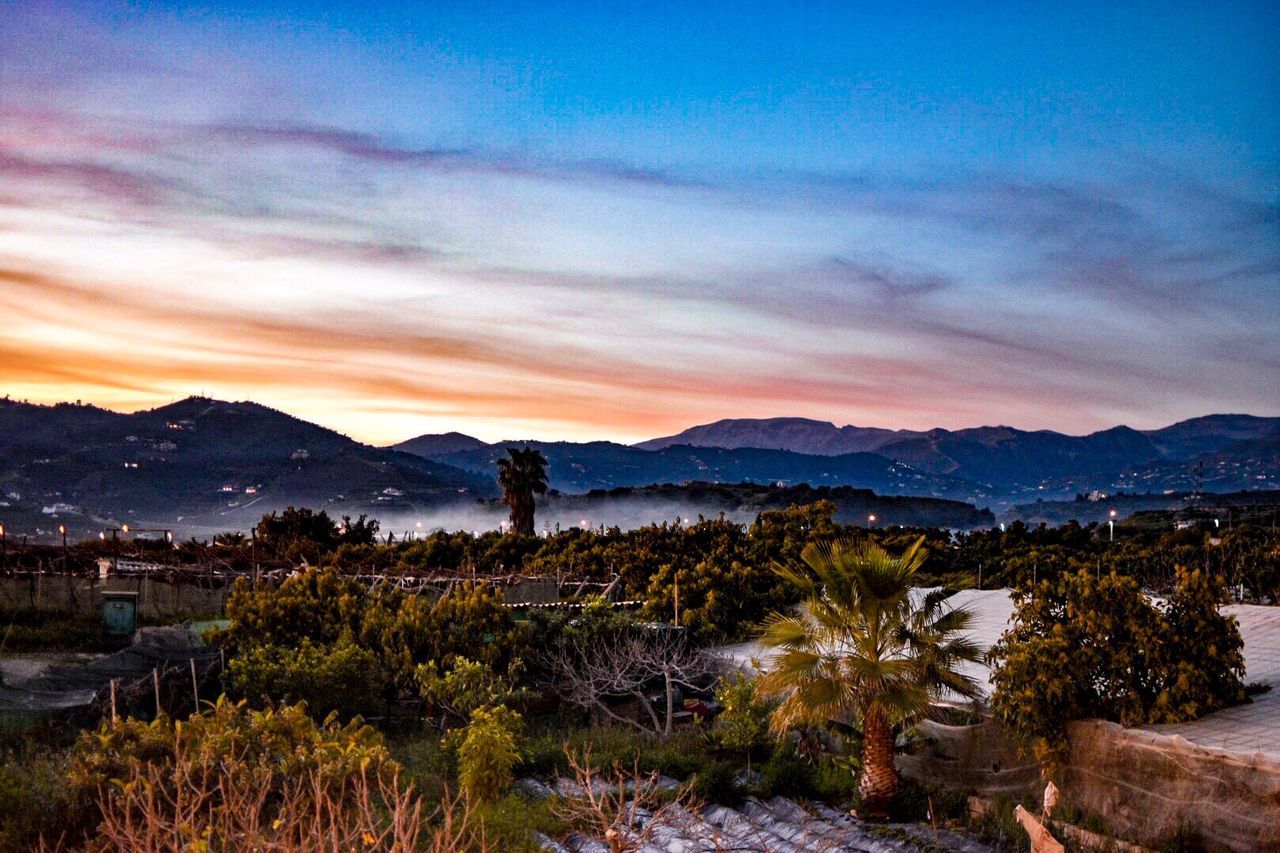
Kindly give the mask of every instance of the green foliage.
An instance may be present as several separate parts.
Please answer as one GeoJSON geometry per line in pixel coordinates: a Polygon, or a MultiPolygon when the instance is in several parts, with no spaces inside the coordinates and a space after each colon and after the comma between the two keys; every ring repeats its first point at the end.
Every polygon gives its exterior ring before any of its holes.
{"type": "Polygon", "coordinates": [[[316,557],[341,545],[372,545],[376,540],[379,523],[362,514],[355,521],[349,516],[343,516],[341,523],[334,520],[323,510],[317,512],[307,508],[295,508],[291,506],[279,513],[273,512],[262,517],[255,529],[256,539],[279,556],[290,558],[305,556],[316,557]]]}
{"type": "Polygon", "coordinates": [[[1133,579],[1112,574],[1099,578],[1086,571],[1039,583],[1033,590],[1016,594],[1015,622],[991,651],[994,668],[993,712],[1031,752],[1052,770],[1064,759],[1067,722],[1097,716],[1127,725],[1187,720],[1244,699],[1242,643],[1234,618],[1221,616],[1217,609],[1223,590],[1199,571],[1178,570],[1178,585],[1164,610],[1147,600],[1133,579]]]}
{"type": "Polygon", "coordinates": [[[542,848],[535,839],[534,832],[541,832],[550,837],[561,837],[573,829],[552,810],[552,800],[531,801],[516,794],[509,793],[490,802],[478,803],[473,816],[483,829],[484,837],[491,850],[514,853],[541,853],[542,848]]]}
{"type": "Polygon", "coordinates": [[[293,647],[306,638],[318,644],[333,644],[344,636],[355,637],[359,635],[369,595],[368,585],[344,576],[334,569],[318,570],[313,569],[297,573],[285,579],[279,587],[262,586],[255,591],[243,577],[238,581],[226,604],[226,614],[231,623],[220,639],[233,647],[241,643],[255,643],[293,647]]]}
{"type": "Polygon", "coordinates": [[[754,680],[740,672],[731,677],[721,679],[716,688],[715,697],[723,709],[711,725],[711,736],[721,748],[745,754],[749,768],[751,754],[770,743],[769,720],[774,706],[758,697],[754,680]]]}
{"type": "MultiPolygon", "coordinates": [[[[254,712],[247,705],[220,698],[209,710],[178,723],[163,715],[150,723],[124,718],[82,734],[74,750],[67,776],[73,798],[84,807],[95,802],[105,810],[110,799],[136,785],[176,785],[180,779],[210,793],[204,808],[211,826],[236,824],[217,820],[227,791],[253,790],[261,794],[262,823],[270,823],[271,813],[288,785],[307,773],[317,788],[301,796],[323,795],[341,803],[361,777],[393,781],[398,769],[376,731],[358,722],[343,725],[333,720],[317,725],[300,705],[254,712]],[[162,770],[148,780],[148,768],[162,770]]],[[[234,846],[234,839],[209,839],[200,827],[188,826],[193,845],[202,840],[212,849],[234,846]]],[[[169,807],[171,791],[156,791],[152,807],[160,810],[146,819],[175,818],[162,812],[169,807]]]]}
{"type": "Polygon", "coordinates": [[[0,850],[33,850],[38,848],[41,837],[52,844],[65,835],[73,838],[78,827],[82,832],[89,818],[85,809],[78,809],[66,786],[67,754],[33,744],[14,751],[0,753],[0,850]]]}
{"type": "Polygon", "coordinates": [[[232,696],[255,700],[265,697],[275,703],[304,702],[313,715],[321,719],[334,712],[343,718],[375,713],[379,707],[384,678],[379,661],[373,653],[345,639],[331,645],[317,645],[305,636],[298,645],[291,647],[263,644],[245,646],[228,662],[227,689],[232,696]]]}
{"type": "Polygon", "coordinates": [[[801,554],[808,568],[778,568],[779,574],[803,593],[803,603],[797,612],[771,616],[761,639],[764,646],[777,652],[769,670],[757,680],[756,691],[779,701],[770,723],[779,735],[797,727],[827,728],[833,720],[854,724],[862,733],[859,777],[863,806],[869,815],[885,815],[898,791],[899,782],[893,758],[894,729],[927,711],[931,700],[945,693],[973,697],[979,692],[976,683],[958,669],[960,663],[977,661],[981,653],[964,635],[973,616],[969,611],[948,606],[949,590],[934,590],[919,596],[914,589],[925,555],[921,537],[896,557],[874,543],[842,540],[808,545],[801,554]]]}
{"type": "MultiPolygon", "coordinates": [[[[524,650],[524,633],[502,602],[501,593],[488,586],[464,584],[438,599],[409,594],[391,586],[374,589],[331,568],[306,570],[288,578],[277,588],[263,586],[255,591],[241,580],[227,602],[227,614],[232,624],[216,638],[235,655],[258,647],[255,662],[261,665],[286,653],[269,650],[299,647],[306,641],[316,648],[349,650],[353,645],[368,650],[369,673],[377,673],[382,681],[368,694],[383,699],[418,694],[417,666],[431,662],[448,669],[460,653],[500,671],[511,672],[524,650]]],[[[242,666],[243,695],[255,698],[261,693],[248,691],[251,673],[242,666]]],[[[281,690],[265,690],[267,695],[278,696],[281,690]]],[[[347,662],[353,657],[349,651],[340,657],[347,662]]],[[[319,665],[313,654],[308,662],[319,665]]],[[[368,685],[367,676],[358,683],[368,685]]]]}
{"type": "Polygon", "coordinates": [[[472,798],[479,801],[492,801],[512,783],[514,768],[521,762],[520,743],[523,733],[523,720],[517,712],[504,706],[478,707],[471,714],[458,748],[458,776],[461,787],[472,798]]]}
{"type": "Polygon", "coordinates": [[[1218,606],[1224,599],[1223,587],[1202,571],[1179,568],[1177,585],[1166,607],[1167,634],[1162,648],[1162,687],[1149,716],[1150,722],[1177,722],[1196,718],[1223,707],[1245,701],[1243,644],[1236,619],[1221,613],[1218,606]]]}
{"type": "Polygon", "coordinates": [[[442,721],[467,721],[474,710],[505,704],[513,695],[512,678],[498,677],[489,665],[460,656],[455,658],[451,667],[443,673],[434,662],[418,666],[416,674],[423,699],[436,710],[442,721]]]}
{"type": "Polygon", "coordinates": [[[171,761],[177,745],[195,759],[212,764],[234,759],[241,764],[271,768],[271,779],[276,781],[307,768],[318,768],[337,780],[359,771],[362,761],[368,766],[391,769],[395,767],[377,731],[359,721],[344,724],[332,719],[318,725],[303,707],[296,705],[258,711],[243,703],[220,698],[209,710],[177,722],[163,715],[149,722],[126,718],[103,724],[98,730],[83,732],[74,751],[68,778],[77,790],[94,790],[113,779],[124,778],[133,765],[171,761]]]}

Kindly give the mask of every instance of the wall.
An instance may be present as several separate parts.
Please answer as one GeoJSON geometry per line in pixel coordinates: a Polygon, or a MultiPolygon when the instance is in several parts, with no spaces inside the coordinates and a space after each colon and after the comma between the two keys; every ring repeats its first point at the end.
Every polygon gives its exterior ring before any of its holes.
{"type": "Polygon", "coordinates": [[[170,621],[195,616],[221,614],[231,586],[218,580],[184,578],[177,580],[154,576],[114,577],[107,580],[51,574],[34,574],[0,578],[0,611],[37,610],[45,612],[97,616],[100,608],[100,594],[103,590],[139,592],[139,620],[144,621],[170,621]]]}
{"type": "MultiPolygon", "coordinates": [[[[1197,832],[1206,849],[1235,851],[1280,850],[1280,763],[1259,754],[1246,756],[1198,746],[1179,736],[1124,728],[1116,724],[1096,720],[1073,723],[1069,729],[1070,751],[1061,786],[1063,802],[1103,818],[1116,838],[1157,848],[1181,830],[1197,832]]],[[[899,766],[904,775],[923,783],[938,784],[987,796],[1027,797],[1038,803],[1043,787],[1037,765],[1018,755],[1002,728],[989,720],[970,726],[948,726],[927,720],[919,727],[929,743],[916,754],[900,756],[899,766]]]]}

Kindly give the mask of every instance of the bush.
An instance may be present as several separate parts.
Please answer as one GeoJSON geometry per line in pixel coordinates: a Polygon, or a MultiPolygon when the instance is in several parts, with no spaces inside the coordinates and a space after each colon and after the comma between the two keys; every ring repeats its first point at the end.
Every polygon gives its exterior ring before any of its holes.
{"type": "Polygon", "coordinates": [[[227,673],[228,692],[234,696],[256,701],[264,697],[276,703],[304,702],[314,718],[323,719],[333,712],[346,719],[378,711],[384,680],[379,661],[373,653],[344,640],[332,645],[316,645],[305,637],[298,646],[252,645],[242,649],[229,663],[227,673]]]}
{"type": "Polygon", "coordinates": [[[711,803],[732,804],[741,799],[742,793],[736,782],[738,770],[735,762],[721,760],[707,763],[694,776],[692,787],[693,793],[701,800],[711,803]]]}
{"type": "Polygon", "coordinates": [[[1086,571],[1039,583],[1034,590],[1016,593],[1015,623],[990,652],[994,663],[992,707],[996,717],[1053,773],[1061,763],[1066,749],[1066,724],[1071,720],[1098,717],[1130,725],[1187,720],[1244,699],[1242,643],[1235,620],[1217,612],[1223,589],[1197,571],[1177,570],[1177,586],[1165,610],[1146,600],[1134,579],[1111,574],[1098,579],[1086,571]]]}
{"type": "Polygon", "coordinates": [[[541,849],[535,838],[535,832],[541,832],[550,837],[558,837],[568,833],[573,828],[553,812],[552,806],[555,799],[532,801],[515,794],[506,794],[493,801],[478,804],[475,811],[475,819],[483,831],[484,837],[494,850],[515,853],[540,853],[541,849]]]}
{"type": "Polygon", "coordinates": [[[513,771],[520,761],[520,742],[524,723],[519,714],[503,706],[477,708],[472,712],[470,721],[463,733],[458,751],[458,778],[463,790],[473,799],[479,801],[491,801],[508,788],[513,779],[513,771]]]}
{"type": "Polygon", "coordinates": [[[149,723],[124,719],[80,736],[68,775],[74,791],[95,803],[101,819],[91,849],[168,849],[176,842],[185,849],[283,848],[288,849],[412,849],[422,828],[422,802],[401,780],[399,770],[375,731],[361,724],[314,723],[300,705],[254,712],[244,704],[221,699],[208,711],[179,724],[163,716],[149,723]]]}
{"type": "Polygon", "coordinates": [[[501,671],[510,672],[524,652],[524,632],[516,625],[499,592],[480,586],[465,585],[436,600],[386,587],[371,592],[367,585],[329,569],[304,571],[285,580],[278,588],[265,587],[254,590],[240,580],[226,605],[231,626],[215,636],[233,655],[260,645],[282,648],[301,646],[306,640],[318,647],[357,646],[373,654],[383,683],[369,694],[388,699],[405,695],[418,695],[417,666],[433,661],[447,669],[460,654],[501,671]]]}
{"type": "Polygon", "coordinates": [[[715,695],[722,708],[711,727],[712,738],[721,748],[745,755],[748,770],[750,769],[752,753],[770,744],[769,724],[772,705],[757,697],[754,680],[739,672],[731,678],[723,678],[716,687],[715,695]]]}
{"type": "Polygon", "coordinates": [[[36,850],[41,839],[53,844],[66,833],[74,836],[76,827],[86,828],[93,817],[88,809],[79,807],[69,794],[65,781],[67,755],[42,748],[34,744],[27,744],[23,748],[0,755],[0,850],[36,850]]]}
{"type": "Polygon", "coordinates": [[[780,796],[792,798],[812,796],[814,789],[815,775],[813,766],[797,753],[790,743],[780,742],[761,770],[764,780],[762,784],[762,796],[767,797],[780,796]]]}
{"type": "Polygon", "coordinates": [[[459,656],[455,658],[451,668],[442,674],[434,661],[416,668],[416,676],[423,699],[436,710],[442,722],[469,720],[473,711],[506,703],[512,696],[510,680],[501,678],[486,664],[459,656]]]}

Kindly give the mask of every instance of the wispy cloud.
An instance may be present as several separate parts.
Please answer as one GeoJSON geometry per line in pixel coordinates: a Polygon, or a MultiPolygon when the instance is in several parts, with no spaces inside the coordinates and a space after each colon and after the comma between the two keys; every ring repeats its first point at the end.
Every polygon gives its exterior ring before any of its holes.
{"type": "MultiPolygon", "coordinates": [[[[421,146],[279,110],[94,111],[75,98],[33,106],[29,78],[0,75],[0,382],[6,392],[45,400],[76,397],[132,408],[201,390],[260,399],[371,439],[388,441],[427,429],[463,428],[494,438],[516,434],[637,438],[719,417],[792,414],[892,426],[958,426],[991,421],[1082,430],[1128,421],[1144,427],[1218,408],[1280,413],[1280,216],[1277,205],[1149,158],[1112,156],[1064,173],[948,162],[926,169],[660,169],[618,158],[555,154],[515,145],[421,146]]],[[[204,75],[154,56],[130,74],[204,75]]],[[[99,47],[118,64],[118,45],[99,47]]]]}

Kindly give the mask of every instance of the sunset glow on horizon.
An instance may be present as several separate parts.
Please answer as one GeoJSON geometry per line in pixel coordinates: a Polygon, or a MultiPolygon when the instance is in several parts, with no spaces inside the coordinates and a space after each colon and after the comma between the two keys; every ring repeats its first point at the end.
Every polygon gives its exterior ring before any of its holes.
{"type": "Polygon", "coordinates": [[[995,19],[928,6],[911,12],[727,5],[644,17],[614,4],[547,7],[439,3],[405,11],[318,2],[236,7],[19,2],[0,11],[0,394],[40,402],[79,400],[128,411],[194,394],[264,403],[378,445],[450,429],[488,438],[640,440],[720,418],[789,416],[912,429],[998,423],[1081,432],[1123,423],[1143,429],[1214,411],[1280,415],[1280,69],[1272,42],[1280,12],[1262,2],[1122,12],[1100,3],[995,19]]]}

